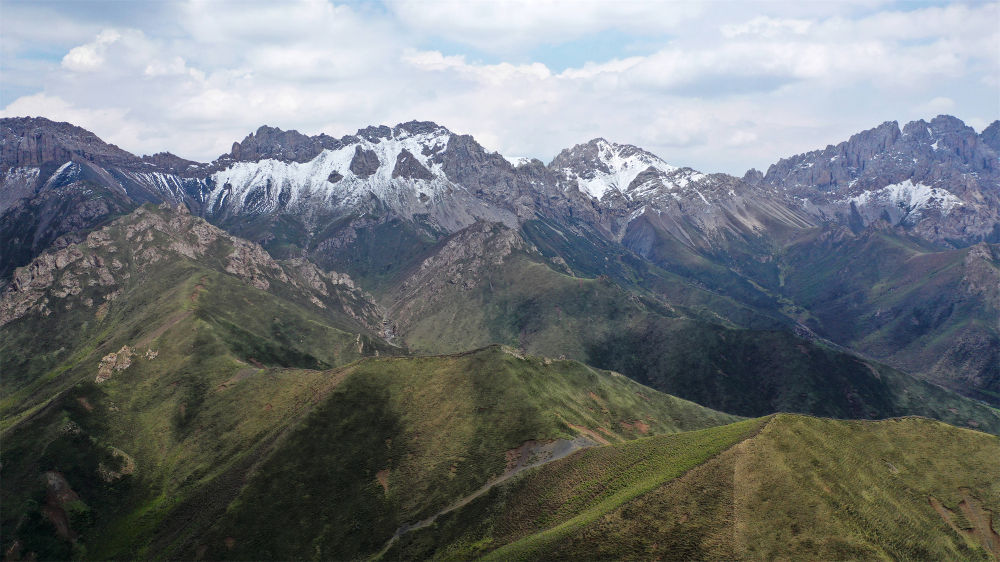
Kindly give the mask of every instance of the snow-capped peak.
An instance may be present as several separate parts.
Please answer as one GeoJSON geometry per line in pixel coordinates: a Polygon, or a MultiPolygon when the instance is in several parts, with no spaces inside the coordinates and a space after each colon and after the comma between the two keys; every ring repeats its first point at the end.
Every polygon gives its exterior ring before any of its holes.
{"type": "Polygon", "coordinates": [[[550,166],[564,175],[568,180],[575,181],[580,190],[594,198],[601,199],[611,192],[625,193],[640,174],[651,169],[666,175],[679,169],[667,163],[660,158],[635,146],[612,143],[600,137],[585,144],[578,145],[559,154],[550,166]]]}
{"type": "Polygon", "coordinates": [[[212,175],[213,189],[207,200],[209,209],[234,208],[246,213],[274,212],[277,208],[319,203],[336,206],[346,206],[363,201],[371,194],[393,207],[407,202],[431,200],[450,184],[443,173],[439,156],[446,148],[452,134],[446,128],[427,123],[406,123],[393,128],[383,127],[365,129],[354,135],[343,138],[336,148],[327,148],[307,162],[288,162],[270,158],[257,161],[236,162],[212,175]]]}

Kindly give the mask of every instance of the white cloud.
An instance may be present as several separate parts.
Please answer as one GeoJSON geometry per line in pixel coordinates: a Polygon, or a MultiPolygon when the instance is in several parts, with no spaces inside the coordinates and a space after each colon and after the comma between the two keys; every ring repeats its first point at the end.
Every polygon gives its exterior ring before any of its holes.
{"type": "Polygon", "coordinates": [[[705,11],[705,5],[693,2],[651,2],[628,0],[609,2],[586,0],[504,0],[488,1],[444,0],[427,1],[419,0],[392,0],[387,3],[400,20],[419,33],[428,34],[473,46],[483,51],[496,53],[523,52],[539,45],[555,44],[608,30],[618,30],[630,33],[646,34],[669,32],[705,11]]]}
{"type": "Polygon", "coordinates": [[[940,96],[932,99],[923,104],[917,105],[917,111],[930,115],[934,115],[946,113],[954,111],[956,105],[954,100],[947,97],[940,96]]]}
{"type": "Polygon", "coordinates": [[[735,24],[722,25],[720,29],[723,35],[730,38],[745,35],[757,35],[769,38],[786,34],[803,35],[807,33],[814,23],[810,20],[798,19],[786,19],[772,18],[765,16],[758,16],[748,21],[735,24]]]}
{"type": "Polygon", "coordinates": [[[112,28],[101,32],[92,42],[75,47],[68,52],[62,60],[62,66],[72,71],[83,72],[95,71],[105,63],[105,54],[109,46],[121,39],[121,35],[112,28]]]}

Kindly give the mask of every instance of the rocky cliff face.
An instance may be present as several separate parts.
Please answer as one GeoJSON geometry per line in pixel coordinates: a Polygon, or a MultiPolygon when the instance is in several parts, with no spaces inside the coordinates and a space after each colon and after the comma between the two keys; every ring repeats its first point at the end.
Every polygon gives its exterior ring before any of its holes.
{"type": "Polygon", "coordinates": [[[498,267],[515,251],[538,252],[516,232],[498,223],[478,223],[449,237],[407,275],[390,296],[389,314],[396,324],[395,328],[405,330],[413,319],[441,305],[441,300],[447,297],[450,288],[469,292],[484,283],[482,277],[493,268],[498,267]]]}
{"type": "Polygon", "coordinates": [[[820,220],[841,222],[860,230],[878,219],[902,226],[925,239],[939,243],[961,246],[981,240],[1000,241],[1000,162],[996,148],[1000,123],[994,123],[980,135],[953,116],[939,116],[928,122],[922,120],[909,123],[901,130],[896,122],[887,122],[874,129],[860,133],[837,145],[782,160],[770,167],[758,183],[782,190],[800,200],[809,213],[820,220]]]}
{"type": "Polygon", "coordinates": [[[197,209],[197,195],[202,191],[205,166],[165,153],[139,158],[113,145],[105,143],[93,133],[66,123],[58,123],[42,118],[5,118],[0,121],[0,239],[11,242],[5,250],[0,252],[0,285],[4,284],[16,267],[24,265],[50,245],[80,242],[91,229],[146,202],[181,204],[197,209]]]}
{"type": "Polygon", "coordinates": [[[563,151],[549,165],[562,191],[568,194],[580,194],[592,201],[608,229],[620,240],[632,238],[630,233],[640,226],[650,225],[691,247],[709,249],[727,237],[757,237],[770,227],[807,229],[814,223],[797,202],[776,190],[724,174],[704,174],[690,168],[673,166],[654,155],[634,146],[611,143],[603,139],[594,140],[563,151]]]}
{"type": "Polygon", "coordinates": [[[262,159],[271,158],[284,161],[303,162],[310,160],[320,153],[324,148],[337,148],[339,143],[336,139],[322,134],[311,138],[294,130],[284,131],[276,127],[261,126],[256,132],[249,135],[242,141],[233,144],[231,152],[227,155],[223,155],[219,160],[243,161],[255,162],[262,159]]]}
{"type": "Polygon", "coordinates": [[[16,271],[9,285],[0,296],[0,327],[28,314],[50,315],[53,310],[78,306],[97,307],[116,298],[132,279],[149,275],[158,264],[185,258],[223,270],[260,290],[280,290],[289,292],[321,309],[335,307],[374,332],[381,331],[384,313],[369,296],[361,291],[348,276],[335,272],[324,272],[306,260],[296,260],[285,263],[278,263],[259,245],[232,236],[187,212],[185,208],[162,205],[158,208],[142,207],[101,229],[91,232],[81,243],[47,251],[16,271]]]}
{"type": "Polygon", "coordinates": [[[114,165],[130,161],[136,157],[114,145],[108,144],[89,131],[64,122],[58,123],[42,118],[4,118],[0,124],[0,170],[6,171],[12,168],[37,167],[50,162],[62,162],[75,158],[82,159],[105,165],[114,165]]]}

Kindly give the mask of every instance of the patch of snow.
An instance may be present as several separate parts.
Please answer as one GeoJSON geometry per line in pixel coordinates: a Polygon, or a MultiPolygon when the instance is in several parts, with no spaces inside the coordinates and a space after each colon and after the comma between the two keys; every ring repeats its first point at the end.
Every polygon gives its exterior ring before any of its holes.
{"type": "Polygon", "coordinates": [[[626,224],[630,223],[635,220],[641,216],[647,211],[648,207],[647,205],[644,205],[638,209],[637,209],[630,214],[626,222],[626,224]]]}
{"type": "Polygon", "coordinates": [[[56,182],[69,177],[70,174],[76,173],[79,169],[79,165],[71,161],[67,161],[58,168],[46,182],[46,186],[52,185],[56,182]]]}
{"type": "Polygon", "coordinates": [[[889,185],[877,190],[867,191],[845,200],[848,204],[853,203],[858,207],[888,206],[900,208],[904,213],[920,215],[925,208],[939,208],[945,215],[955,207],[963,205],[963,201],[947,190],[933,187],[920,183],[914,184],[910,179],[903,182],[889,185]]]}

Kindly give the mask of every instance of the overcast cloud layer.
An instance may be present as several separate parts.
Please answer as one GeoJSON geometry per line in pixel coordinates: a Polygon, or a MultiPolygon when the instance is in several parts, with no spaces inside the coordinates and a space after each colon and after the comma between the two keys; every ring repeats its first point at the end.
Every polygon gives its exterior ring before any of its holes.
{"type": "Polygon", "coordinates": [[[1000,11],[997,3],[778,2],[501,2],[399,1],[342,5],[321,0],[290,2],[22,2],[0,1],[0,116],[41,116],[85,126],[106,140],[138,154],[169,151],[193,160],[210,161],[262,124],[341,136],[368,125],[430,119],[504,154],[549,160],[561,149],[597,136],[641,146],[677,165],[741,174],[749,167],[764,168],[776,159],[844,140],[851,134],[889,120],[907,121],[949,112],[979,130],[1000,115],[1000,11]]]}

